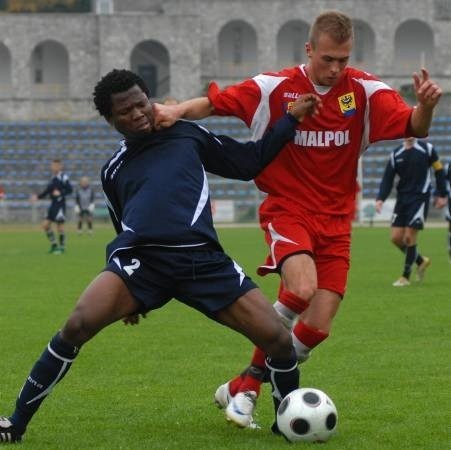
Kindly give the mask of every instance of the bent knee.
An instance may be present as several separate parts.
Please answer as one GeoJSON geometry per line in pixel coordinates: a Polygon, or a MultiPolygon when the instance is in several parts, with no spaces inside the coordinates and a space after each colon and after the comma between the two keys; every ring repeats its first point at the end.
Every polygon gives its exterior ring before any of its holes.
{"type": "Polygon", "coordinates": [[[312,299],[317,290],[317,283],[310,282],[312,283],[303,283],[299,285],[289,286],[287,286],[287,290],[289,291],[298,297],[308,302],[312,299]]]}

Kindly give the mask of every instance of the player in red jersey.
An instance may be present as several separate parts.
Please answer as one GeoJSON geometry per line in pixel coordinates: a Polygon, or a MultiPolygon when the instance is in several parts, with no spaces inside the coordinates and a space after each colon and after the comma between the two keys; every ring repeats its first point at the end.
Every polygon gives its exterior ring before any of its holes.
{"type": "MultiPolygon", "coordinates": [[[[319,114],[308,118],[299,126],[295,137],[254,181],[267,195],[260,208],[260,221],[270,252],[265,263],[257,269],[260,276],[274,271],[282,276],[279,297],[274,306],[286,326],[292,328],[292,335],[299,362],[308,359],[311,350],[328,337],[333,321],[345,292],[349,267],[351,226],[355,204],[358,158],[371,143],[414,135],[420,137],[427,135],[432,119],[433,111],[442,93],[441,88],[431,80],[426,69],[412,76],[417,102],[416,108],[409,107],[397,92],[371,74],[347,66],[353,43],[352,19],[337,11],[327,11],[316,18],[310,30],[309,40],[305,45],[309,63],[275,73],[265,73],[221,91],[214,82],[209,86],[208,97],[193,99],[177,105],[156,108],[156,122],[164,127],[178,118],[199,119],[212,114],[238,116],[250,127],[256,139],[283,114],[297,97],[306,93],[315,93],[321,98],[323,106],[319,114]]],[[[250,367],[239,376],[219,387],[215,395],[215,401],[229,413],[236,409],[248,415],[252,425],[253,401],[258,394],[264,374],[264,354],[256,348],[250,367]]],[[[276,407],[280,399],[274,398],[276,407]]]]}

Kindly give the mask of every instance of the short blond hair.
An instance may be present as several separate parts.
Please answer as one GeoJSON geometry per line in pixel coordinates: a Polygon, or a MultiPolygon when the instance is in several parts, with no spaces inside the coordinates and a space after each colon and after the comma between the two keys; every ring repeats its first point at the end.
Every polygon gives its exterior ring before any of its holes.
{"type": "Polygon", "coordinates": [[[312,47],[314,48],[321,34],[326,34],[334,41],[338,44],[342,44],[350,39],[354,38],[352,21],[350,17],[338,11],[330,10],[332,11],[326,11],[316,17],[316,18],[310,29],[309,36],[309,41],[312,47]]]}

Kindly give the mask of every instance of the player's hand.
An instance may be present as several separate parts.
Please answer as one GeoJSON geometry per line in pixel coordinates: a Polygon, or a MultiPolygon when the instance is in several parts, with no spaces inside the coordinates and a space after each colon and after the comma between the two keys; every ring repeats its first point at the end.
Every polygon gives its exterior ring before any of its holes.
{"type": "Polygon", "coordinates": [[[76,213],[77,215],[80,214],[81,211],[79,205],[75,205],[74,208],[75,215],[76,213]]]}
{"type": "Polygon", "coordinates": [[[414,88],[416,97],[419,104],[431,109],[436,106],[442,94],[442,90],[439,85],[430,79],[428,71],[424,67],[421,70],[421,76],[417,73],[413,73],[414,88]]]}
{"type": "Polygon", "coordinates": [[[312,116],[318,114],[322,107],[322,103],[321,98],[314,94],[304,94],[297,98],[296,101],[291,104],[288,112],[296,118],[298,122],[302,122],[306,115],[312,116]]]}
{"type": "Polygon", "coordinates": [[[95,209],[95,205],[94,203],[90,203],[88,207],[88,211],[91,213],[93,213],[95,209]]]}
{"type": "Polygon", "coordinates": [[[381,200],[376,200],[375,205],[376,212],[379,214],[381,213],[383,207],[383,203],[385,203],[381,200]]]}
{"type": "Polygon", "coordinates": [[[158,130],[172,126],[182,115],[179,105],[166,105],[158,103],[153,103],[152,106],[153,109],[154,127],[157,131],[158,130]]]}
{"type": "Polygon", "coordinates": [[[435,208],[440,209],[447,205],[448,199],[447,197],[435,197],[434,200],[434,204],[435,208]]]}
{"type": "Polygon", "coordinates": [[[52,192],[52,196],[57,197],[59,197],[61,195],[61,191],[57,189],[54,189],[52,192]]]}
{"type": "MultiPolygon", "coordinates": [[[[140,319],[140,314],[138,313],[134,313],[136,314],[131,314],[124,317],[122,320],[125,325],[135,325],[139,324],[140,319]]],[[[144,318],[146,318],[146,314],[142,312],[141,316],[144,318]]]]}
{"type": "Polygon", "coordinates": [[[34,203],[37,202],[38,199],[37,194],[31,194],[30,199],[30,201],[34,203]]]}

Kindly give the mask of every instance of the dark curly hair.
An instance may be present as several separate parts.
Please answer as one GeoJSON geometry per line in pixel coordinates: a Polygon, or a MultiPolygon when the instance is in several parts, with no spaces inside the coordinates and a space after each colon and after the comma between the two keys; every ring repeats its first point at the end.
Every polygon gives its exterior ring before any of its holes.
{"type": "Polygon", "coordinates": [[[105,119],[109,120],[112,115],[112,108],[111,95],[115,93],[125,92],[137,84],[149,99],[151,93],[142,78],[130,70],[122,69],[113,69],[104,76],[101,79],[95,86],[93,94],[93,99],[95,106],[98,111],[105,119]]]}

